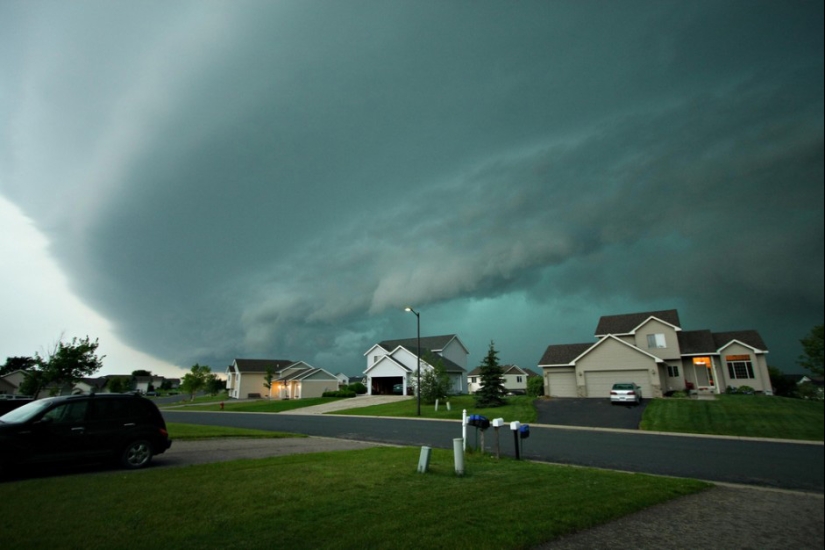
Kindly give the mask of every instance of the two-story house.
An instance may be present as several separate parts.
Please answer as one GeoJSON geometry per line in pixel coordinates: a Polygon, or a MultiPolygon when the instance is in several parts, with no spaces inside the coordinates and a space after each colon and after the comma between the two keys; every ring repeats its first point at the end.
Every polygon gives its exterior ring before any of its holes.
{"type": "MultiPolygon", "coordinates": [[[[372,346],[365,354],[367,362],[364,382],[370,395],[401,393],[405,395],[410,394],[418,373],[417,364],[419,353],[418,338],[396,340],[386,340],[372,346]],[[400,386],[400,392],[394,392],[395,386],[400,386]]],[[[431,369],[437,361],[443,365],[450,379],[451,393],[457,394],[466,393],[466,364],[469,353],[464,345],[456,335],[441,335],[443,336],[421,337],[420,342],[421,372],[431,369]]]]}
{"type": "Polygon", "coordinates": [[[670,310],[602,316],[595,331],[596,343],[549,345],[538,364],[544,375],[545,394],[558,397],[608,397],[612,384],[620,382],[634,382],[641,387],[643,397],[660,397],[668,391],[692,390],[718,393],[730,386],[748,386],[759,392],[772,394],[766,356],[768,350],[759,333],[754,330],[715,332],[708,330],[686,331],[682,329],[677,310],[670,310]]]}
{"type": "Polygon", "coordinates": [[[235,359],[226,372],[227,377],[226,386],[229,397],[237,399],[253,398],[294,399],[322,396],[324,392],[338,390],[340,381],[337,377],[324,369],[314,367],[302,361],[258,359],[235,359]],[[268,371],[272,376],[268,389],[265,384],[268,371]]]}

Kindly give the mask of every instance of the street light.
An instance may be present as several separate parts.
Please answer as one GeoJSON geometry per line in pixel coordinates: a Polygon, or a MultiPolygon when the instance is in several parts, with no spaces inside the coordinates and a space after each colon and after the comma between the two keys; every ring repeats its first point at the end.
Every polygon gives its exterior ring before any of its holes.
{"type": "Polygon", "coordinates": [[[421,357],[420,334],[420,314],[412,308],[408,306],[405,311],[414,313],[417,319],[417,392],[417,416],[421,416],[421,397],[420,393],[421,389],[420,384],[420,365],[421,357]]]}

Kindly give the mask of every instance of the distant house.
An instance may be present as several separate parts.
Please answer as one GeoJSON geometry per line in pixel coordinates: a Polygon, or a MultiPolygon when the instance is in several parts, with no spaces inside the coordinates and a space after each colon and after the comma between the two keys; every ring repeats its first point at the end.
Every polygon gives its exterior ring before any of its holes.
{"type": "Polygon", "coordinates": [[[95,378],[83,378],[79,380],[72,386],[72,395],[100,393],[103,393],[108,383],[108,376],[102,376],[95,378]]]}
{"type": "MultiPolygon", "coordinates": [[[[516,365],[502,365],[503,379],[503,386],[509,392],[517,394],[522,394],[526,393],[528,378],[539,375],[528,369],[524,369],[516,365]]],[[[468,374],[468,381],[467,386],[469,393],[475,393],[481,388],[481,367],[477,367],[468,374]]]]}
{"type": "Polygon", "coordinates": [[[335,376],[338,380],[340,386],[345,386],[350,384],[350,378],[346,375],[342,373],[336,373],[335,376]]]}
{"type": "Polygon", "coordinates": [[[613,384],[619,382],[634,382],[641,387],[643,397],[660,397],[666,392],[684,390],[711,393],[719,393],[729,387],[749,386],[758,392],[772,394],[766,356],[768,349],[758,332],[751,330],[716,332],[705,330],[686,331],[682,329],[677,310],[669,310],[602,316],[595,331],[596,343],[589,343],[549,345],[538,364],[544,375],[545,394],[558,397],[588,397],[607,398],[613,384]]]}
{"type": "Polygon", "coordinates": [[[364,372],[365,378],[364,383],[370,395],[393,394],[395,386],[400,385],[402,394],[406,395],[410,393],[418,373],[417,362],[419,353],[421,358],[421,372],[432,368],[438,361],[443,365],[450,379],[450,391],[455,394],[466,393],[466,364],[469,353],[457,335],[442,335],[444,336],[422,337],[420,341],[421,347],[419,352],[418,338],[395,340],[386,340],[374,345],[366,352],[367,366],[364,372]]]}
{"type": "Polygon", "coordinates": [[[257,359],[235,359],[227,369],[227,380],[226,385],[229,397],[234,399],[269,397],[273,399],[295,399],[321,396],[324,392],[337,390],[340,382],[336,376],[323,369],[314,367],[302,361],[257,359]],[[271,387],[267,389],[264,385],[268,368],[272,373],[271,387]]]}

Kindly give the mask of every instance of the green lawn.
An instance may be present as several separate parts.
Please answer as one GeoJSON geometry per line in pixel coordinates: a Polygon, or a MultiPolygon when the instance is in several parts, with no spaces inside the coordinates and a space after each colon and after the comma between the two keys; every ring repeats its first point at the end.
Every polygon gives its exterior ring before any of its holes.
{"type": "Polygon", "coordinates": [[[228,411],[243,412],[270,412],[275,413],[307,407],[339,400],[342,398],[311,398],[284,400],[272,399],[274,400],[262,399],[243,401],[225,399],[203,404],[186,405],[185,410],[208,411],[220,411],[220,403],[224,402],[224,410],[228,411]]]}
{"type": "Polygon", "coordinates": [[[4,548],[82,548],[91,549],[168,548],[183,549],[222,548],[268,549],[272,548],[391,549],[447,548],[498,549],[530,548],[559,536],[598,525],[672,498],[700,491],[710,486],[698,481],[540,464],[471,454],[467,456],[465,477],[455,476],[451,451],[434,449],[428,474],[416,473],[419,449],[379,447],[366,450],[286,456],[175,468],[158,468],[137,472],[107,472],[6,482],[0,511],[0,537],[4,548]]]}
{"type": "Polygon", "coordinates": [[[642,430],[672,432],[823,441],[825,437],[825,407],[822,401],[815,401],[755,395],[721,395],[712,401],[689,399],[655,399],[650,401],[646,409],[640,426],[642,430]]]}
{"type": "MultiPolygon", "coordinates": [[[[450,397],[450,411],[442,401],[437,412],[434,405],[421,403],[421,418],[462,420],[462,410],[466,409],[468,415],[479,414],[484,416],[491,420],[495,418],[503,418],[508,422],[517,420],[523,423],[536,422],[536,412],[533,404],[534,398],[523,396],[511,396],[506,398],[508,404],[502,407],[486,409],[476,408],[474,397],[469,395],[462,395],[450,397]]],[[[338,411],[327,414],[360,415],[365,415],[395,417],[417,417],[417,402],[415,398],[407,400],[399,401],[387,404],[338,411]]]]}

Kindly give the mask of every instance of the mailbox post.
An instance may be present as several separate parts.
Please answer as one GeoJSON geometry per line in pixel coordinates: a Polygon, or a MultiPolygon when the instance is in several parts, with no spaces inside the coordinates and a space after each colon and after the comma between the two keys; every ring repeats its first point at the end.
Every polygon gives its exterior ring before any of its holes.
{"type": "Polygon", "coordinates": [[[481,415],[474,414],[469,416],[467,423],[472,426],[476,427],[476,446],[478,449],[478,435],[479,429],[481,432],[481,451],[484,452],[484,432],[488,429],[490,425],[490,421],[485,417],[481,415]]]}
{"type": "Polygon", "coordinates": [[[510,423],[510,428],[514,435],[515,451],[517,461],[520,460],[520,446],[519,435],[520,421],[515,421],[510,423]]]}
{"type": "Polygon", "coordinates": [[[499,432],[499,428],[505,424],[503,418],[497,418],[492,421],[492,425],[495,429],[496,441],[496,458],[499,459],[500,457],[500,449],[499,432]]]}

